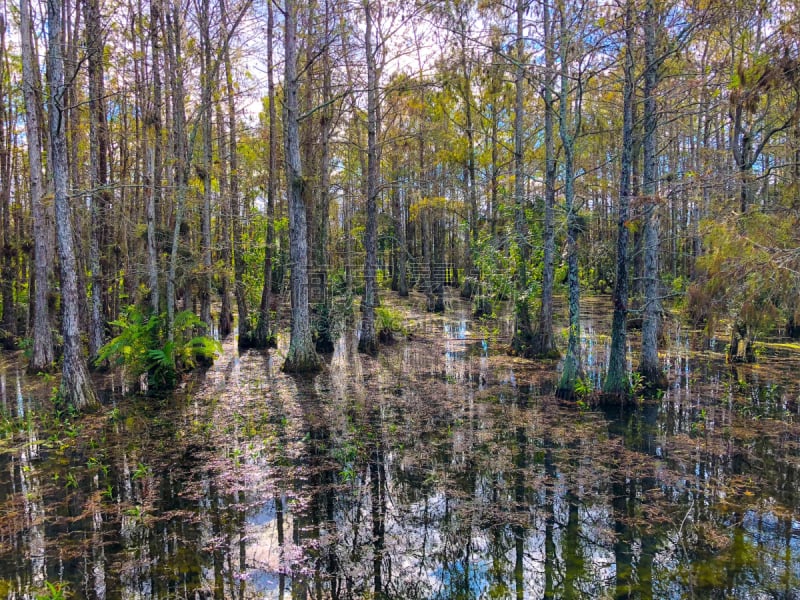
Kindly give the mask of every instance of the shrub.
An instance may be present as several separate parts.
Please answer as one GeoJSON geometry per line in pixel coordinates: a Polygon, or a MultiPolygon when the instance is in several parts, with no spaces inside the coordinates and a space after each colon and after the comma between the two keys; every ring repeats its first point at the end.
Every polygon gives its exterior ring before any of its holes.
{"type": "Polygon", "coordinates": [[[375,308],[375,328],[378,333],[379,339],[382,343],[389,343],[393,341],[395,333],[399,333],[404,334],[404,328],[402,322],[402,317],[395,311],[388,307],[382,306],[375,308]]]}
{"type": "Polygon", "coordinates": [[[169,340],[165,314],[144,314],[137,306],[129,306],[117,320],[110,322],[121,332],[100,349],[96,360],[97,364],[108,362],[117,365],[122,365],[136,378],[147,374],[147,390],[167,390],[175,387],[180,374],[201,366],[210,365],[221,349],[220,343],[204,335],[194,335],[197,331],[205,328],[205,324],[191,311],[184,311],[175,315],[173,340],[169,340]]]}

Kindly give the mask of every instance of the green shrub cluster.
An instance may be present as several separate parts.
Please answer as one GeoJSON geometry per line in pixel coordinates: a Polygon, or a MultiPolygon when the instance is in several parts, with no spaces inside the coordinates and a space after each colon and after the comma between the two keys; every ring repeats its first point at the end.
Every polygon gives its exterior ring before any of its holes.
{"type": "Polygon", "coordinates": [[[175,387],[181,374],[203,365],[210,365],[221,350],[220,343],[204,335],[197,334],[207,326],[192,311],[185,311],[175,314],[172,340],[168,334],[166,324],[166,314],[146,314],[137,306],[129,306],[118,319],[109,324],[119,329],[119,334],[100,349],[96,361],[97,365],[107,363],[124,366],[134,377],[147,376],[147,389],[151,391],[169,390],[175,387]]]}

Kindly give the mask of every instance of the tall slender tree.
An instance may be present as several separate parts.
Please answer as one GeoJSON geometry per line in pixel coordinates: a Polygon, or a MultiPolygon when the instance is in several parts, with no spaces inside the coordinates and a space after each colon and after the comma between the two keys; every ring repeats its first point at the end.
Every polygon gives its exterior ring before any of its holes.
{"type": "Polygon", "coordinates": [[[318,183],[311,196],[309,221],[310,235],[312,242],[310,250],[310,286],[314,294],[313,305],[314,313],[313,324],[316,349],[321,352],[332,352],[334,348],[334,326],[328,287],[328,275],[330,256],[328,251],[330,202],[332,198],[331,189],[332,137],[334,131],[335,101],[333,97],[333,65],[331,53],[336,19],[331,0],[324,0],[324,6],[321,27],[320,73],[321,85],[320,106],[312,108],[319,116],[314,126],[318,132],[318,145],[313,149],[316,156],[317,175],[314,180],[318,183]]]}
{"type": "Polygon", "coordinates": [[[226,128],[226,120],[224,114],[224,99],[220,93],[214,99],[215,120],[217,145],[218,151],[217,158],[213,163],[216,167],[216,174],[218,185],[218,206],[216,223],[218,240],[216,244],[219,248],[219,261],[224,267],[217,270],[219,294],[221,302],[218,318],[218,330],[221,338],[227,337],[233,330],[234,318],[231,300],[230,269],[232,265],[232,241],[231,230],[232,220],[241,221],[240,215],[234,216],[233,205],[236,204],[238,213],[238,201],[234,202],[229,190],[230,181],[229,174],[229,159],[228,138],[226,128]]]}
{"type": "Polygon", "coordinates": [[[560,396],[571,397],[574,393],[577,382],[583,375],[580,336],[580,292],[577,242],[580,230],[575,197],[575,147],[576,137],[581,130],[583,93],[585,84],[583,72],[571,73],[570,64],[574,57],[571,54],[574,44],[575,31],[571,28],[569,6],[562,0],[559,5],[560,30],[559,35],[560,82],[559,99],[559,132],[562,144],[564,180],[564,206],[567,222],[567,248],[569,313],[568,344],[560,380],[556,390],[560,396]]]}
{"type": "Polygon", "coordinates": [[[212,71],[212,58],[210,22],[210,0],[197,0],[201,45],[201,95],[200,118],[202,125],[202,172],[200,173],[203,184],[203,201],[201,213],[201,238],[203,275],[200,288],[201,318],[211,331],[212,325],[211,309],[212,283],[212,250],[211,227],[212,195],[212,170],[213,151],[212,128],[212,88],[216,83],[212,71]]]}
{"type": "Polygon", "coordinates": [[[34,54],[31,6],[28,0],[20,0],[20,29],[23,78],[23,92],[26,110],[25,116],[34,240],[33,311],[33,340],[31,358],[28,369],[34,373],[50,369],[54,361],[53,338],[48,303],[48,297],[50,269],[48,259],[48,248],[51,243],[51,231],[44,202],[44,188],[42,178],[40,108],[38,99],[40,86],[38,60],[34,54]]]}
{"type": "Polygon", "coordinates": [[[48,110],[50,137],[50,153],[49,158],[53,179],[57,241],[61,278],[62,332],[64,343],[64,350],[60,391],[62,398],[78,409],[97,404],[97,398],[88,373],[86,359],[81,344],[81,331],[79,319],[79,292],[72,222],[70,211],[68,189],[68,162],[65,130],[66,119],[64,70],[62,20],[63,3],[58,0],[47,0],[48,47],[47,74],[49,87],[48,110]]]}
{"type": "MultiPolygon", "coordinates": [[[[273,41],[274,33],[274,12],[273,3],[269,1],[268,6],[267,40],[268,126],[267,216],[265,252],[263,267],[263,286],[256,326],[249,344],[255,347],[264,348],[274,344],[274,337],[272,333],[270,315],[272,291],[273,257],[275,232],[274,223],[274,210],[278,176],[277,163],[277,118],[275,84],[273,75],[274,67],[273,41]]],[[[240,335],[240,347],[243,339],[248,340],[240,335]]]]}
{"type": "Polygon", "coordinates": [[[624,30],[625,40],[623,66],[623,120],[618,209],[617,218],[617,242],[616,273],[613,297],[613,310],[611,342],[608,371],[604,380],[603,391],[623,398],[629,391],[627,364],[628,253],[629,232],[628,227],[633,155],[633,133],[634,77],[634,18],[633,0],[626,0],[624,18],[624,30]]]}
{"type": "Polygon", "coordinates": [[[366,253],[364,272],[365,287],[362,302],[362,319],[358,350],[372,354],[376,353],[378,342],[375,327],[375,309],[377,302],[377,283],[376,279],[377,263],[377,200],[378,192],[379,160],[377,140],[378,118],[378,76],[373,35],[373,8],[369,0],[364,0],[365,25],[365,48],[367,68],[367,130],[366,229],[364,244],[366,253]]]}
{"type": "Polygon", "coordinates": [[[406,188],[397,180],[400,178],[399,167],[395,164],[392,169],[395,177],[395,183],[390,190],[392,211],[394,240],[394,266],[392,282],[392,287],[400,297],[407,297],[409,293],[408,287],[407,266],[406,213],[406,188]]]}
{"type": "Polygon", "coordinates": [[[528,295],[529,291],[528,266],[530,255],[530,246],[525,212],[527,207],[525,188],[524,142],[525,114],[524,91],[525,74],[524,33],[524,15],[528,8],[525,0],[517,0],[515,10],[516,19],[514,65],[515,102],[514,107],[514,190],[515,216],[515,237],[518,255],[516,272],[517,278],[517,295],[514,312],[515,328],[511,344],[513,350],[516,354],[528,357],[532,355],[534,335],[530,315],[528,295]]]}
{"type": "Polygon", "coordinates": [[[657,15],[654,0],[646,0],[646,6],[643,25],[644,31],[644,56],[645,64],[643,94],[643,121],[644,125],[643,140],[643,173],[642,190],[646,200],[644,226],[644,280],[645,294],[642,329],[642,352],[639,367],[639,371],[651,386],[662,387],[666,382],[658,357],[658,338],[662,310],[660,298],[659,240],[660,220],[658,192],[658,172],[657,137],[658,119],[656,99],[656,89],[658,84],[661,60],[657,56],[656,40],[657,15]]]}
{"type": "Polygon", "coordinates": [[[303,372],[316,371],[321,368],[321,362],[314,348],[310,325],[308,290],[308,237],[305,205],[303,199],[304,182],[300,151],[298,101],[297,48],[297,6],[294,0],[285,0],[284,7],[285,28],[284,45],[285,74],[284,79],[284,155],[289,215],[291,273],[291,301],[292,309],[290,346],[282,370],[289,372],[303,372]]]}
{"type": "Polygon", "coordinates": [[[158,211],[161,200],[162,158],[162,124],[161,115],[162,109],[161,51],[160,38],[162,0],[151,0],[150,7],[148,36],[151,54],[152,95],[145,120],[147,145],[145,175],[147,204],[146,209],[147,237],[147,264],[150,306],[153,313],[158,314],[160,306],[159,267],[157,237],[158,211]]]}
{"type": "MultiPolygon", "coordinates": [[[[226,53],[225,62],[226,84],[226,98],[228,125],[228,153],[230,181],[229,192],[231,197],[232,229],[232,244],[234,271],[234,279],[233,288],[238,317],[238,342],[239,348],[254,346],[254,334],[256,330],[251,322],[251,315],[244,278],[246,269],[244,253],[244,235],[243,220],[241,216],[243,205],[240,190],[240,176],[239,165],[237,124],[232,66],[229,53],[226,53]]],[[[265,269],[264,278],[264,286],[271,285],[265,269]]],[[[268,254],[272,251],[268,247],[264,252],[268,254]]],[[[269,336],[265,333],[264,340],[269,336]]]]}
{"type": "Polygon", "coordinates": [[[104,42],[99,0],[83,0],[89,89],[90,133],[91,196],[90,223],[91,229],[89,267],[91,271],[91,301],[89,325],[89,356],[95,357],[104,342],[104,328],[103,297],[104,282],[101,267],[101,241],[104,216],[110,205],[108,186],[108,131],[106,121],[104,81],[104,42]]]}
{"type": "Polygon", "coordinates": [[[554,222],[557,170],[554,134],[554,125],[556,118],[554,88],[556,75],[555,68],[555,53],[553,23],[550,0],[542,0],[542,21],[545,65],[544,66],[542,92],[544,103],[545,182],[542,281],[541,301],[538,322],[533,343],[533,354],[545,357],[553,357],[558,356],[553,329],[553,293],[555,270],[555,229],[554,222]]]}
{"type": "Polygon", "coordinates": [[[6,41],[6,18],[0,14],[0,229],[0,297],[2,301],[2,318],[0,318],[0,344],[9,348],[14,348],[17,331],[16,308],[14,298],[14,272],[13,262],[17,250],[11,227],[11,199],[14,143],[13,126],[15,117],[12,103],[8,55],[6,41]]]}
{"type": "MultiPolygon", "coordinates": [[[[229,207],[228,215],[222,215],[223,252],[226,266],[230,262],[232,249],[234,270],[234,279],[233,290],[238,312],[240,329],[243,321],[245,332],[249,332],[250,326],[246,294],[242,280],[244,275],[243,242],[242,222],[243,220],[239,181],[239,166],[237,140],[237,124],[233,67],[229,44],[225,44],[222,51],[223,56],[225,83],[223,95],[227,112],[227,139],[225,135],[223,109],[220,105],[220,131],[219,142],[220,154],[225,147],[225,156],[219,157],[223,168],[220,180],[225,180],[228,200],[224,205],[229,207]],[[229,238],[229,228],[232,228],[232,239],[229,238]]],[[[228,277],[226,268],[221,284],[221,291],[223,303],[220,316],[220,335],[227,335],[232,329],[232,310],[230,306],[228,288],[228,277]]],[[[221,27],[223,36],[228,37],[228,10],[227,1],[220,2],[221,27]]]]}
{"type": "MultiPolygon", "coordinates": [[[[173,2],[166,17],[168,74],[171,99],[172,129],[170,133],[173,143],[173,187],[175,191],[174,216],[166,289],[167,323],[167,335],[171,341],[174,337],[175,309],[177,276],[179,257],[179,251],[186,199],[189,183],[189,149],[194,144],[188,140],[185,105],[184,62],[182,48],[182,8],[179,2],[173,2]]],[[[189,290],[184,290],[185,300],[189,290]]]]}

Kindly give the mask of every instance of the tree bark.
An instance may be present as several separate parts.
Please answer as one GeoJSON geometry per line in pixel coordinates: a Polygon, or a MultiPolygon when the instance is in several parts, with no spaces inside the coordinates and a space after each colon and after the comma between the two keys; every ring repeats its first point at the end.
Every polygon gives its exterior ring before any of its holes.
{"type": "MultiPolygon", "coordinates": [[[[500,144],[499,135],[501,112],[497,101],[500,96],[503,83],[502,74],[499,68],[493,68],[490,77],[491,109],[490,113],[491,123],[490,141],[491,147],[490,194],[490,206],[489,210],[490,230],[492,239],[496,239],[499,207],[499,176],[500,172],[499,157],[500,144]]],[[[496,43],[492,47],[493,53],[499,53],[499,47],[496,43]]]]}
{"type": "Polygon", "coordinates": [[[392,210],[395,247],[395,269],[393,275],[394,287],[400,297],[407,297],[409,293],[407,275],[407,243],[406,239],[405,198],[406,188],[396,184],[391,191],[392,210]]]}
{"type": "Polygon", "coordinates": [[[328,252],[331,167],[331,138],[333,130],[333,106],[330,47],[331,31],[331,2],[326,0],[325,7],[322,58],[322,93],[319,126],[320,143],[319,156],[319,188],[314,196],[315,200],[311,218],[312,237],[313,243],[311,250],[311,280],[309,284],[314,293],[315,317],[315,346],[318,352],[334,352],[333,318],[328,290],[328,279],[329,257],[328,252]]]}
{"type": "Polygon", "coordinates": [[[103,216],[110,205],[108,188],[108,169],[107,165],[108,147],[108,134],[105,109],[103,71],[104,45],[99,4],[98,0],[84,0],[87,62],[89,83],[91,190],[90,229],[91,228],[89,265],[91,272],[91,301],[88,336],[90,357],[96,357],[104,341],[104,322],[102,306],[102,291],[104,287],[100,257],[103,216]]]}
{"type": "MultiPolygon", "coordinates": [[[[172,100],[172,137],[174,152],[173,184],[176,191],[174,213],[174,220],[168,269],[166,298],[167,310],[167,335],[169,340],[174,339],[174,332],[177,267],[182,225],[189,179],[188,149],[190,144],[187,138],[187,128],[185,112],[185,97],[183,73],[183,62],[181,50],[181,9],[179,5],[173,5],[171,11],[166,20],[168,57],[170,65],[168,69],[172,100]]],[[[184,303],[188,305],[190,298],[190,289],[188,285],[184,292],[184,303]]]]}
{"type": "Polygon", "coordinates": [[[199,25],[201,41],[201,117],[203,137],[203,166],[202,170],[203,194],[201,237],[203,275],[200,289],[201,311],[200,317],[211,331],[213,324],[211,312],[212,278],[211,202],[212,191],[211,186],[211,172],[213,155],[212,140],[212,111],[211,88],[214,83],[211,73],[211,54],[209,0],[200,0],[199,5],[199,25]]]}
{"type": "Polygon", "coordinates": [[[29,0],[20,0],[20,25],[23,78],[23,92],[26,109],[25,118],[30,178],[31,203],[33,219],[34,241],[34,259],[33,336],[32,353],[28,370],[34,373],[52,368],[54,360],[54,349],[48,303],[50,264],[48,257],[51,233],[47,218],[47,211],[44,204],[44,191],[42,179],[40,109],[36,94],[39,88],[38,61],[34,55],[31,10],[29,0]]]}
{"type": "Polygon", "coordinates": [[[626,2],[625,31],[626,42],[624,64],[623,109],[622,151],[620,166],[619,200],[617,226],[617,248],[615,285],[613,295],[613,309],[611,342],[608,371],[605,378],[603,388],[604,393],[623,398],[627,396],[630,387],[628,378],[627,361],[627,335],[628,279],[627,258],[629,236],[628,225],[632,169],[633,137],[634,69],[633,50],[634,26],[632,0],[626,2]]]}
{"type": "Polygon", "coordinates": [[[156,229],[158,221],[158,209],[161,198],[162,156],[161,139],[162,135],[161,108],[161,69],[159,37],[159,30],[161,18],[161,0],[151,0],[150,7],[149,39],[151,48],[152,98],[145,124],[147,131],[146,185],[147,201],[146,215],[147,223],[147,234],[148,278],[150,306],[153,314],[158,314],[160,304],[158,246],[157,247],[156,229]]]}
{"type": "Polygon", "coordinates": [[[367,211],[366,228],[364,245],[366,253],[364,270],[365,286],[361,309],[362,319],[358,350],[371,354],[376,354],[378,341],[375,328],[375,309],[377,302],[376,275],[377,265],[377,204],[379,168],[378,161],[377,134],[378,120],[377,75],[375,51],[373,47],[373,21],[370,0],[365,0],[364,7],[366,24],[365,39],[365,47],[367,67],[367,163],[366,201],[367,211]]]}
{"type": "Polygon", "coordinates": [[[421,225],[422,245],[422,253],[424,269],[424,278],[423,285],[426,297],[426,304],[428,312],[433,312],[436,306],[434,294],[434,286],[433,279],[435,266],[433,256],[432,222],[431,210],[428,206],[419,211],[419,220],[421,225]]]}
{"type": "MultiPolygon", "coordinates": [[[[226,156],[219,159],[223,169],[221,179],[227,180],[227,189],[228,201],[223,204],[229,208],[229,214],[223,216],[223,231],[224,241],[223,250],[226,267],[223,277],[222,286],[223,305],[220,317],[220,335],[227,335],[233,329],[233,318],[228,289],[228,266],[231,260],[231,249],[233,255],[234,279],[233,290],[239,316],[239,336],[241,341],[243,321],[246,334],[250,330],[249,313],[243,280],[245,268],[242,247],[242,206],[239,189],[239,176],[237,136],[236,129],[237,125],[233,79],[233,71],[228,44],[224,44],[223,55],[225,74],[225,96],[228,128],[226,141],[224,127],[224,118],[220,107],[219,125],[220,131],[219,141],[220,155],[223,148],[227,147],[226,156]],[[229,238],[228,221],[232,226],[232,238],[229,238]]],[[[228,24],[227,5],[224,0],[220,5],[223,36],[228,36],[228,24]]]]}
{"type": "Polygon", "coordinates": [[[555,260],[555,238],[554,215],[557,171],[556,166],[554,136],[555,106],[553,95],[554,90],[555,68],[554,43],[549,0],[543,0],[543,18],[545,65],[545,76],[543,90],[545,109],[544,118],[545,170],[544,226],[541,306],[533,346],[533,354],[543,357],[558,357],[553,328],[553,296],[555,260]]]}
{"type": "Polygon", "coordinates": [[[564,156],[564,199],[567,218],[567,249],[569,304],[569,327],[567,352],[565,356],[562,373],[557,389],[557,394],[562,397],[570,398],[574,395],[577,382],[583,375],[580,339],[580,295],[577,240],[579,233],[579,227],[574,198],[574,168],[575,136],[580,130],[581,119],[582,81],[578,80],[576,98],[570,98],[569,48],[571,41],[567,25],[566,7],[562,3],[560,11],[560,35],[559,46],[561,67],[560,74],[559,130],[564,156]],[[573,114],[571,120],[568,106],[574,100],[573,114]]]}
{"type": "Polygon", "coordinates": [[[285,0],[285,29],[284,42],[285,66],[284,89],[284,138],[285,166],[289,215],[291,274],[291,298],[292,310],[290,344],[283,370],[287,372],[305,372],[316,371],[321,368],[321,362],[314,348],[310,325],[308,294],[308,238],[305,206],[303,199],[303,189],[304,183],[299,144],[297,54],[297,10],[294,0],[285,0]]]}
{"type": "Polygon", "coordinates": [[[643,118],[644,124],[643,147],[644,162],[643,173],[643,192],[646,198],[644,237],[644,280],[645,294],[642,330],[642,351],[639,370],[651,387],[663,387],[666,383],[658,358],[658,336],[662,311],[660,299],[659,278],[659,235],[660,221],[657,194],[657,179],[658,175],[657,156],[657,110],[655,93],[658,82],[658,65],[656,57],[656,18],[654,0],[647,0],[644,22],[645,67],[644,80],[644,107],[643,118]]]}
{"type": "Polygon", "coordinates": [[[444,297],[444,285],[446,272],[444,231],[442,208],[438,206],[433,206],[430,211],[431,222],[430,227],[431,249],[431,274],[432,296],[433,302],[429,309],[434,312],[444,312],[445,308],[444,297]]]}
{"type": "Polygon", "coordinates": [[[741,363],[752,363],[756,362],[756,357],[753,345],[753,336],[748,326],[742,320],[736,319],[731,327],[731,336],[729,345],[727,351],[727,360],[732,363],[736,362],[741,363]]]}
{"type": "Polygon", "coordinates": [[[218,328],[220,337],[225,339],[233,330],[234,317],[231,300],[230,285],[230,270],[232,265],[231,248],[231,222],[241,222],[242,218],[239,214],[238,199],[236,203],[236,213],[233,209],[234,202],[229,188],[230,182],[228,169],[229,165],[229,156],[228,141],[225,128],[225,119],[223,115],[223,104],[222,100],[215,101],[218,148],[218,185],[219,189],[218,200],[218,243],[220,250],[220,258],[223,268],[219,270],[219,290],[221,303],[218,321],[218,328]]]}
{"type": "Polygon", "coordinates": [[[534,336],[531,322],[528,297],[528,277],[527,273],[530,249],[527,237],[525,181],[523,137],[525,112],[524,103],[524,70],[523,66],[524,54],[524,14],[526,7],[524,0],[516,0],[515,85],[514,152],[515,237],[518,251],[517,270],[517,280],[515,308],[515,327],[511,345],[512,352],[520,356],[532,357],[534,336]]]}
{"type": "Polygon", "coordinates": [[[86,360],[80,343],[79,298],[76,260],[73,242],[73,234],[68,195],[68,170],[65,128],[65,106],[64,61],[62,53],[62,3],[57,0],[47,0],[49,50],[47,71],[50,93],[49,97],[50,165],[53,177],[57,240],[61,277],[62,333],[64,340],[64,350],[60,391],[62,399],[76,408],[81,409],[97,404],[97,398],[88,374],[86,360]]]}
{"type": "Polygon", "coordinates": [[[469,231],[466,245],[464,282],[461,287],[460,294],[462,298],[471,298],[475,292],[476,276],[475,278],[473,254],[476,250],[478,245],[478,208],[476,170],[475,130],[473,120],[473,107],[474,103],[471,70],[467,55],[467,34],[463,11],[468,9],[468,4],[459,9],[458,29],[461,75],[461,90],[464,103],[465,131],[467,139],[467,193],[469,204],[469,231]]]}
{"type": "MultiPolygon", "coordinates": [[[[274,344],[274,337],[271,332],[270,319],[270,312],[272,289],[274,226],[274,208],[276,191],[277,167],[277,117],[275,88],[273,75],[274,63],[273,45],[274,21],[274,10],[272,2],[268,2],[267,42],[267,64],[269,115],[269,130],[267,200],[267,222],[265,256],[263,267],[263,274],[264,280],[259,311],[255,330],[248,344],[254,347],[265,348],[274,344]]],[[[242,338],[240,334],[240,348],[242,345],[242,338]]]]}
{"type": "Polygon", "coordinates": [[[18,251],[17,246],[13,240],[11,225],[11,199],[13,161],[12,154],[14,137],[7,132],[12,131],[15,115],[10,100],[9,87],[6,83],[10,81],[8,70],[7,50],[5,37],[6,25],[4,16],[0,15],[0,228],[0,253],[2,257],[2,264],[0,268],[0,296],[2,300],[2,317],[0,321],[0,344],[12,350],[16,344],[17,327],[16,310],[14,299],[14,282],[15,276],[13,266],[14,258],[18,251]]]}

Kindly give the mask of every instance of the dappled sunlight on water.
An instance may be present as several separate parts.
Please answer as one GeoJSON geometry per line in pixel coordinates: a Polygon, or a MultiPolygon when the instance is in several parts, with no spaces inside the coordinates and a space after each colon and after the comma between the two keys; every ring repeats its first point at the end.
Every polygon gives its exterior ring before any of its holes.
{"type": "MultiPolygon", "coordinates": [[[[290,377],[279,371],[286,340],[268,354],[249,352],[238,356],[233,339],[225,340],[224,354],[204,376],[188,380],[178,394],[165,399],[112,397],[98,414],[42,413],[34,383],[9,363],[0,364],[0,390],[4,423],[0,440],[0,595],[23,599],[49,583],[65,582],[74,598],[420,598],[794,598],[800,582],[800,500],[797,495],[800,448],[796,373],[800,357],[794,349],[767,345],[761,364],[733,369],[697,335],[671,322],[665,326],[664,366],[672,383],[660,397],[629,407],[591,408],[592,400],[564,403],[550,395],[557,377],[558,361],[527,361],[505,356],[510,320],[473,322],[468,306],[452,298],[444,316],[421,313],[417,297],[410,305],[386,298],[406,313],[406,332],[374,358],[358,354],[355,335],[341,336],[324,372],[309,378],[290,377]]],[[[588,381],[599,388],[607,359],[608,301],[588,298],[583,309],[583,353],[588,381]]]]}

